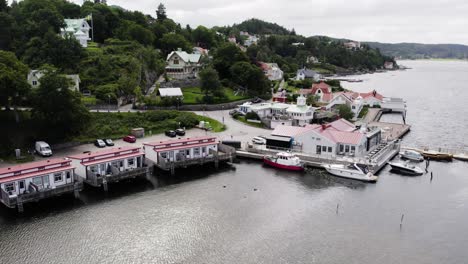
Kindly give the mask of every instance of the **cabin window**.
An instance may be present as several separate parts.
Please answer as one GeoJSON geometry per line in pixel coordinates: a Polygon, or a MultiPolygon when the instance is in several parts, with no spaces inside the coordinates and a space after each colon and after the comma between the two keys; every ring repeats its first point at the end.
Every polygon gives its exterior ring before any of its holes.
{"type": "Polygon", "coordinates": [[[206,153],[206,147],[202,147],[202,153],[206,153]]]}
{"type": "Polygon", "coordinates": [[[71,174],[70,171],[67,171],[66,174],[66,179],[70,179],[71,178],[71,174]]]}
{"type": "Polygon", "coordinates": [[[190,154],[190,150],[186,150],[185,153],[186,151],[186,156],[189,156],[190,154]]]}
{"type": "Polygon", "coordinates": [[[163,152],[159,155],[163,158],[167,158],[167,152],[163,152]]]}
{"type": "Polygon", "coordinates": [[[55,173],[54,176],[54,182],[59,182],[63,181],[63,175],[60,171],[60,173],[55,173]]]}
{"type": "Polygon", "coordinates": [[[348,153],[350,149],[350,147],[351,146],[347,145],[345,147],[345,152],[347,152],[348,153]]]}
{"type": "Polygon", "coordinates": [[[119,164],[118,165],[118,161],[113,161],[112,163],[111,161],[111,166],[115,167],[116,168],[117,168],[119,164]]]}
{"type": "Polygon", "coordinates": [[[134,158],[129,159],[127,161],[129,166],[133,166],[134,164],[134,158]]]}
{"type": "Polygon", "coordinates": [[[339,147],[339,151],[342,152],[344,151],[344,145],[340,145],[339,147]]]}
{"type": "Polygon", "coordinates": [[[33,80],[35,81],[32,81],[32,85],[35,86],[37,86],[37,81],[33,80]]]}
{"type": "Polygon", "coordinates": [[[316,154],[321,154],[321,147],[322,146],[318,145],[316,147],[316,154]]]}
{"type": "Polygon", "coordinates": [[[327,151],[327,147],[326,146],[322,146],[322,152],[326,152],[327,151]]]}
{"type": "Polygon", "coordinates": [[[328,147],[328,152],[332,153],[330,152],[332,152],[332,147],[328,147]]]}
{"type": "Polygon", "coordinates": [[[200,148],[194,148],[194,155],[196,156],[200,154],[200,148]]]}
{"type": "Polygon", "coordinates": [[[40,177],[35,177],[36,178],[33,178],[32,182],[34,183],[32,184],[38,185],[42,185],[42,178],[40,177]]]}
{"type": "Polygon", "coordinates": [[[351,146],[351,152],[353,152],[354,154],[355,150],[355,146],[351,146]]]}
{"type": "Polygon", "coordinates": [[[122,159],[120,162],[119,160],[119,165],[120,167],[124,167],[124,163],[122,159]]]}
{"type": "Polygon", "coordinates": [[[95,166],[90,166],[90,171],[93,172],[97,172],[97,167],[95,166]]]}
{"type": "Polygon", "coordinates": [[[174,60],[174,64],[179,64],[179,61],[176,57],[174,60]]]}
{"type": "Polygon", "coordinates": [[[104,170],[105,172],[105,164],[100,164],[100,166],[99,164],[100,168],[101,174],[104,170]]]}
{"type": "Polygon", "coordinates": [[[20,189],[24,189],[25,187],[25,182],[24,181],[20,181],[19,183],[19,187],[20,189]]]}
{"type": "Polygon", "coordinates": [[[7,183],[3,186],[5,186],[5,191],[8,192],[13,192],[15,191],[15,187],[14,183],[7,183]]]}

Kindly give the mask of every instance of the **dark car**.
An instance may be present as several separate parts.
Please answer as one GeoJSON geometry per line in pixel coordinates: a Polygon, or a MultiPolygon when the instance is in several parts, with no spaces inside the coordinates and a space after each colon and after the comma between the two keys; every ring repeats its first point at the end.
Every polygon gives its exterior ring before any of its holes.
{"type": "Polygon", "coordinates": [[[123,138],[123,141],[131,143],[135,143],[136,142],[136,138],[134,136],[130,135],[126,136],[123,138]]]}
{"type": "Polygon", "coordinates": [[[180,136],[184,136],[186,132],[185,131],[184,129],[179,129],[181,128],[175,130],[176,134],[176,135],[180,136]]]}
{"type": "Polygon", "coordinates": [[[262,99],[261,99],[257,97],[258,98],[255,98],[250,102],[254,103],[258,103],[262,102],[262,99]]]}
{"type": "Polygon", "coordinates": [[[234,109],[230,111],[229,112],[230,115],[234,115],[238,113],[239,111],[236,109],[234,109]]]}
{"type": "Polygon", "coordinates": [[[169,137],[176,137],[177,135],[175,131],[173,130],[167,130],[169,131],[165,131],[165,135],[169,137]]]}
{"type": "Polygon", "coordinates": [[[94,141],[94,145],[97,147],[101,148],[106,147],[106,143],[101,139],[97,139],[94,141]]]}
{"type": "Polygon", "coordinates": [[[113,139],[105,139],[104,141],[107,146],[114,146],[114,144],[112,140],[113,139]]]}

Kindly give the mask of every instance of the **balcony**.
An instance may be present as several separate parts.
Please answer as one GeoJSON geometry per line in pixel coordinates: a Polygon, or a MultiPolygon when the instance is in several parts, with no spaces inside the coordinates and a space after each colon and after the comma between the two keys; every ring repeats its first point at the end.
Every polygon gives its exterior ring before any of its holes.
{"type": "Polygon", "coordinates": [[[130,169],[123,171],[119,171],[116,167],[112,166],[111,169],[111,173],[104,175],[96,174],[90,171],[88,171],[87,179],[84,181],[94,187],[99,187],[103,185],[103,183],[108,183],[117,182],[124,179],[133,178],[141,176],[146,176],[149,172],[149,167],[142,167],[130,169]]]}

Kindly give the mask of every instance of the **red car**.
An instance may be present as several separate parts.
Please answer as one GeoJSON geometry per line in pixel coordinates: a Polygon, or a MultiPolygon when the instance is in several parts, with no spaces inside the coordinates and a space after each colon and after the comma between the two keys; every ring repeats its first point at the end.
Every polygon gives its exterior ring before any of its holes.
{"type": "Polygon", "coordinates": [[[123,138],[123,141],[131,143],[135,143],[136,142],[136,138],[134,136],[130,135],[126,136],[123,138]]]}

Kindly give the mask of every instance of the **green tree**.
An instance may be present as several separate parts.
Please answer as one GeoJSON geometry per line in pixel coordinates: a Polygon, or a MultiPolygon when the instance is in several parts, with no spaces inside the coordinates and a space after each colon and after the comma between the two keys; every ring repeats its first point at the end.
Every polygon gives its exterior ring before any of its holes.
{"type": "Polygon", "coordinates": [[[231,80],[241,86],[245,88],[248,94],[254,96],[260,96],[264,97],[268,92],[270,85],[263,72],[260,68],[247,62],[237,62],[230,68],[230,72],[232,77],[231,80]]]}
{"type": "Polygon", "coordinates": [[[126,21],[122,23],[121,27],[117,30],[119,38],[123,40],[134,40],[145,46],[150,45],[152,45],[154,41],[154,36],[152,32],[144,27],[140,25],[133,22],[126,21]]]}
{"type": "Polygon", "coordinates": [[[28,94],[30,87],[26,79],[28,72],[27,66],[17,59],[14,53],[0,50],[0,104],[3,105],[7,109],[9,109],[12,103],[16,106],[22,98],[28,94]]]}
{"type": "Polygon", "coordinates": [[[220,80],[218,74],[216,70],[212,68],[206,68],[201,71],[200,71],[199,75],[201,84],[201,89],[205,96],[205,100],[208,101],[212,98],[215,97],[221,97],[224,95],[220,80]]]}
{"type": "Polygon", "coordinates": [[[158,6],[158,7],[156,11],[157,19],[160,21],[167,19],[166,10],[165,6],[161,3],[158,6]]]}
{"type": "Polygon", "coordinates": [[[339,116],[349,121],[354,117],[354,115],[351,109],[348,105],[342,104],[344,105],[339,105],[338,109],[339,111],[339,116]]]}
{"type": "Polygon", "coordinates": [[[237,62],[249,62],[248,58],[245,53],[240,50],[237,46],[231,43],[226,43],[217,49],[216,49],[213,56],[213,63],[214,67],[218,72],[221,79],[226,79],[224,78],[230,79],[231,77],[230,67],[237,62]]]}
{"type": "Polygon", "coordinates": [[[15,22],[12,16],[11,16],[5,12],[0,12],[0,49],[3,50],[9,50],[11,46],[13,39],[14,35],[13,37],[14,26],[15,22]]]}
{"type": "Polygon", "coordinates": [[[215,33],[207,28],[203,26],[199,26],[194,30],[192,32],[192,41],[197,45],[204,48],[210,49],[214,46],[216,45],[215,33]]]}
{"type": "Polygon", "coordinates": [[[42,122],[55,137],[65,138],[68,136],[78,134],[88,123],[90,119],[90,113],[81,101],[80,94],[69,89],[70,81],[66,76],[58,74],[56,71],[48,71],[41,79],[40,87],[34,91],[33,110],[33,117],[37,120],[41,120],[42,122]]]}
{"type": "Polygon", "coordinates": [[[0,0],[0,12],[7,12],[8,10],[8,4],[6,0],[0,0]]]}
{"type": "Polygon", "coordinates": [[[191,46],[191,45],[182,35],[174,33],[168,33],[163,36],[160,40],[160,47],[164,54],[167,54],[171,52],[180,48],[183,50],[190,52],[192,47],[191,46]]]}

